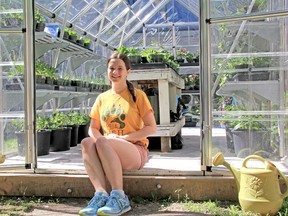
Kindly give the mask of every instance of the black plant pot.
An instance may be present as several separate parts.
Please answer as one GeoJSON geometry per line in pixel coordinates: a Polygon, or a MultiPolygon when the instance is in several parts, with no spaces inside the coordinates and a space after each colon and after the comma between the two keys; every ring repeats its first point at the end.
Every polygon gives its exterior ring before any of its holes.
{"type": "Polygon", "coordinates": [[[40,32],[44,31],[46,24],[42,22],[40,23],[36,23],[35,30],[36,28],[36,32],[40,32]]]}
{"type": "Polygon", "coordinates": [[[72,128],[70,127],[66,127],[64,128],[52,129],[51,136],[50,151],[65,151],[70,150],[71,136],[71,132],[72,128]]]}
{"type": "Polygon", "coordinates": [[[79,125],[70,125],[72,126],[68,126],[72,128],[71,130],[71,134],[70,147],[72,147],[77,146],[78,142],[78,135],[79,125]]]}
{"type": "MultiPolygon", "coordinates": [[[[45,130],[37,132],[37,156],[49,155],[47,154],[49,154],[51,135],[51,131],[49,130],[45,130]]],[[[23,132],[16,132],[17,139],[18,145],[18,155],[23,156],[25,156],[25,133],[23,132]]]]}
{"type": "Polygon", "coordinates": [[[260,155],[267,157],[268,153],[271,151],[270,147],[270,135],[271,135],[269,131],[265,131],[247,130],[243,129],[241,130],[240,129],[232,131],[233,137],[233,141],[235,152],[237,157],[244,158],[248,156],[248,155],[261,153],[262,154],[267,154],[267,155],[260,155]]]}
{"type": "Polygon", "coordinates": [[[89,136],[88,134],[89,124],[85,124],[87,125],[79,125],[78,134],[78,143],[81,143],[81,140],[84,139],[84,138],[89,136]]]}
{"type": "Polygon", "coordinates": [[[49,154],[51,138],[51,130],[45,130],[37,132],[37,155],[40,156],[48,155],[49,154]]]}

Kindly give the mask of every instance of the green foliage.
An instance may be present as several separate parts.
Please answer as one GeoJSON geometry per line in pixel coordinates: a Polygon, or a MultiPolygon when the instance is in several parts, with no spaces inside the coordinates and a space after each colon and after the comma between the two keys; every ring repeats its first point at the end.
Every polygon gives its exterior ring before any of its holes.
{"type": "MultiPolygon", "coordinates": [[[[43,116],[37,115],[36,118],[36,131],[38,132],[45,129],[49,129],[51,127],[49,126],[50,122],[49,119],[45,116],[43,116]]],[[[17,131],[24,131],[24,119],[16,119],[12,121],[12,125],[14,126],[14,130],[17,131]]]]}
{"type": "MultiPolygon", "coordinates": [[[[267,130],[267,129],[266,125],[262,122],[261,123],[261,119],[263,120],[265,116],[263,115],[248,115],[248,114],[235,117],[237,116],[225,115],[225,119],[226,120],[222,121],[228,124],[232,127],[233,127],[233,130],[257,130],[267,130]]],[[[242,111],[244,110],[240,108],[233,105],[229,105],[225,107],[225,111],[242,111]]]]}
{"type": "Polygon", "coordinates": [[[90,38],[84,38],[83,41],[84,39],[84,44],[88,44],[92,41],[91,40],[90,38]]]}
{"type": "Polygon", "coordinates": [[[121,45],[117,50],[118,52],[123,54],[128,55],[129,53],[129,48],[128,48],[123,45],[121,45]]]}
{"type": "Polygon", "coordinates": [[[58,71],[57,69],[49,65],[44,63],[45,62],[38,61],[37,60],[35,64],[36,66],[36,75],[38,75],[42,77],[47,77],[57,79],[57,75],[58,71]]]}
{"type": "Polygon", "coordinates": [[[80,125],[84,125],[89,123],[90,122],[90,118],[88,114],[81,114],[80,112],[76,112],[77,111],[73,112],[70,112],[66,114],[68,118],[68,125],[73,125],[75,124],[80,125]]]}
{"type": "Polygon", "coordinates": [[[121,45],[117,50],[118,52],[124,54],[128,56],[133,55],[140,56],[141,54],[139,48],[131,47],[126,47],[123,45],[121,45]]]}
{"type": "Polygon", "coordinates": [[[8,73],[9,76],[23,76],[24,74],[24,65],[16,65],[13,67],[11,67],[8,73]]]}
{"type": "Polygon", "coordinates": [[[73,112],[65,113],[56,111],[50,116],[49,121],[49,128],[53,129],[70,126],[75,125],[84,125],[89,124],[90,120],[90,116],[87,114],[83,114],[79,112],[73,112]]]}
{"type": "Polygon", "coordinates": [[[39,131],[47,129],[49,129],[49,118],[45,117],[47,116],[42,116],[38,115],[36,117],[36,130],[39,131]]]}
{"type": "Polygon", "coordinates": [[[45,20],[44,16],[40,14],[39,10],[38,9],[35,13],[35,19],[36,23],[44,23],[45,21],[45,20]]]}
{"type": "Polygon", "coordinates": [[[74,114],[76,115],[77,123],[80,125],[85,125],[90,123],[90,118],[89,114],[77,112],[74,114]]]}
{"type": "Polygon", "coordinates": [[[49,128],[51,129],[55,129],[60,128],[67,127],[69,121],[68,116],[67,114],[60,112],[57,111],[55,112],[50,116],[49,121],[49,128]]]}
{"type": "Polygon", "coordinates": [[[68,30],[69,35],[77,35],[77,32],[71,29],[68,30]]]}

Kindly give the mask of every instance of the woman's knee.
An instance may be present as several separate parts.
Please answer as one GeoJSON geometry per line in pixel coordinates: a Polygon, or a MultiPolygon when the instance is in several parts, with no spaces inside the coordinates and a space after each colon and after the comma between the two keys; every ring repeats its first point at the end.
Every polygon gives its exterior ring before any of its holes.
{"type": "Polygon", "coordinates": [[[87,137],[81,140],[81,144],[82,150],[83,148],[86,149],[90,147],[94,144],[94,140],[90,137],[87,137]]]}
{"type": "Polygon", "coordinates": [[[101,149],[106,148],[108,141],[108,139],[106,137],[102,136],[100,137],[98,137],[96,143],[96,147],[98,150],[101,149]]]}

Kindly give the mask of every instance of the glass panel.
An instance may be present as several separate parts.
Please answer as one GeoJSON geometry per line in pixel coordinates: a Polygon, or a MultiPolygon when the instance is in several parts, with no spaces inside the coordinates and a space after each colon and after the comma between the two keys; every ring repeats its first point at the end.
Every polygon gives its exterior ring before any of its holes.
{"type": "MultiPolygon", "coordinates": [[[[111,43],[112,46],[119,47],[120,46],[120,42],[121,40],[122,34],[118,34],[115,38],[114,40],[113,38],[113,41],[111,43]]],[[[124,37],[128,37],[125,35],[124,33],[124,37]]]]}
{"type": "MultiPolygon", "coordinates": [[[[132,20],[134,21],[130,23],[126,26],[125,31],[125,32],[129,32],[135,29],[135,28],[135,26],[139,24],[139,20],[137,18],[136,20],[132,20]]],[[[136,30],[140,30],[138,29],[136,29],[136,30]]]]}
{"type": "Polygon", "coordinates": [[[122,2],[119,4],[114,8],[106,14],[107,18],[111,19],[109,20],[113,20],[117,17],[121,15],[120,14],[128,7],[123,3],[122,2]]]}
{"type": "Polygon", "coordinates": [[[21,28],[23,25],[23,16],[22,1],[17,2],[11,1],[1,1],[0,6],[1,4],[0,19],[0,27],[3,28],[21,28]]]}
{"type": "MultiPolygon", "coordinates": [[[[254,21],[227,23],[212,25],[212,62],[213,86],[212,95],[214,96],[213,103],[213,115],[214,127],[216,127],[218,136],[213,138],[212,145],[212,155],[219,151],[223,151],[226,157],[231,157],[237,161],[242,161],[245,156],[252,154],[256,154],[272,160],[284,171],[288,171],[281,163],[287,156],[287,133],[286,129],[287,121],[286,94],[287,90],[286,81],[287,73],[286,69],[287,53],[287,46],[284,32],[286,31],[284,18],[271,18],[254,21]],[[225,139],[225,142],[220,142],[219,139],[225,139]]],[[[240,162],[236,166],[240,167],[240,162]]]]}
{"type": "Polygon", "coordinates": [[[168,27],[161,27],[147,28],[147,35],[146,40],[147,46],[152,46],[156,47],[163,46],[172,46],[173,39],[172,34],[172,26],[168,27]]]}
{"type": "Polygon", "coordinates": [[[176,34],[177,46],[180,48],[184,47],[188,50],[187,51],[194,53],[193,52],[199,51],[199,40],[200,42],[199,35],[199,26],[176,26],[175,29],[176,34]]]}
{"type": "Polygon", "coordinates": [[[57,7],[59,5],[63,2],[65,1],[63,0],[48,0],[50,1],[44,0],[35,0],[35,4],[37,4],[46,9],[50,11],[54,12],[54,11],[57,7]]]}
{"type": "MultiPolygon", "coordinates": [[[[111,28],[108,30],[103,34],[100,35],[102,36],[100,36],[103,41],[105,41],[112,36],[114,36],[114,34],[119,28],[117,26],[113,25],[112,28],[111,28]]],[[[118,41],[118,43],[120,42],[116,39],[114,39],[114,41],[118,41]]],[[[121,37],[121,34],[120,35],[121,37]]]]}
{"type": "MultiPolygon", "coordinates": [[[[87,2],[85,1],[72,0],[70,9],[69,10],[68,21],[69,21],[78,14],[81,10],[85,8],[87,4],[87,2]]],[[[62,18],[64,18],[66,13],[67,9],[66,7],[62,7],[59,13],[59,16],[62,18]]]]}
{"type": "Polygon", "coordinates": [[[82,16],[81,17],[78,21],[77,19],[76,25],[80,27],[81,28],[85,29],[90,24],[100,15],[98,11],[96,10],[94,9],[96,8],[91,8],[89,11],[82,16]]]}
{"type": "Polygon", "coordinates": [[[97,35],[98,35],[100,28],[101,21],[100,23],[100,21],[98,22],[93,26],[91,27],[89,31],[91,34],[96,36],[97,35]]]}
{"type": "Polygon", "coordinates": [[[229,16],[233,15],[246,14],[253,14],[261,12],[269,11],[282,10],[284,6],[284,1],[280,0],[276,0],[272,1],[268,0],[237,0],[226,0],[216,1],[212,0],[211,3],[211,17],[215,18],[218,17],[229,16]]]}
{"type": "Polygon", "coordinates": [[[130,39],[126,41],[125,44],[126,47],[142,47],[140,48],[144,47],[143,40],[143,34],[139,32],[136,33],[129,38],[130,39]]]}
{"type": "Polygon", "coordinates": [[[23,45],[22,47],[23,39],[22,34],[0,34],[0,46],[1,50],[0,63],[0,135],[0,155],[5,155],[6,159],[2,166],[11,165],[24,165],[25,155],[25,150],[24,133],[19,133],[17,132],[25,129],[23,128],[24,122],[24,81],[23,74],[24,76],[23,55],[23,45]]]}

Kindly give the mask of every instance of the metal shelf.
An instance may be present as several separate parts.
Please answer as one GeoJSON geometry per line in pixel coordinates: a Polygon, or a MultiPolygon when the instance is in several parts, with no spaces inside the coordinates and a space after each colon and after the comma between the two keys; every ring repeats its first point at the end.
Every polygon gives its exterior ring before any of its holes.
{"type": "Polygon", "coordinates": [[[62,63],[65,60],[73,56],[73,60],[72,69],[73,70],[77,69],[80,65],[89,60],[92,60],[101,59],[101,57],[96,55],[93,51],[93,50],[87,48],[57,37],[55,37],[45,32],[36,32],[35,37],[35,46],[36,44],[35,53],[35,58],[37,59],[43,55],[48,51],[51,50],[60,49],[58,60],[58,64],[62,63]]]}

